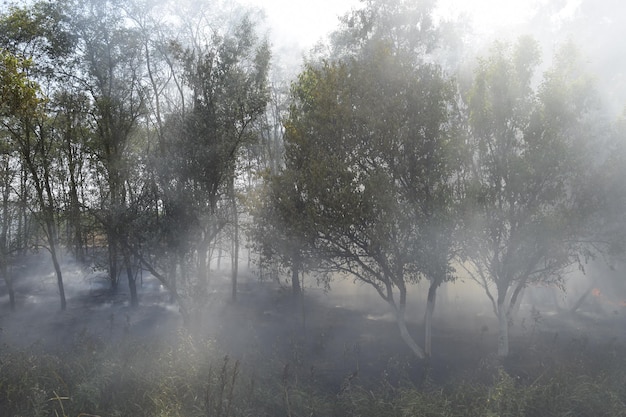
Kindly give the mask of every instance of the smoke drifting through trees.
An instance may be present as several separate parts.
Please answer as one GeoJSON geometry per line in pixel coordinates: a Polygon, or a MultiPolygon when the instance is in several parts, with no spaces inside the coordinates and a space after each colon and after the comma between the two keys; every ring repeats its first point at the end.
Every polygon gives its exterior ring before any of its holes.
{"type": "Polygon", "coordinates": [[[433,22],[433,2],[371,1],[343,18],[326,52],[313,52],[287,94],[270,83],[271,47],[257,32],[256,14],[227,4],[68,0],[10,7],[0,18],[2,54],[2,199],[0,239],[0,264],[12,308],[16,308],[8,267],[14,254],[43,246],[51,253],[63,310],[66,306],[62,272],[56,255],[61,246],[82,260],[91,253],[106,270],[113,290],[125,274],[133,307],[140,304],[135,283],[138,267],[148,271],[163,283],[188,323],[199,316],[208,297],[212,255],[224,249],[232,260],[230,297],[236,300],[240,234],[243,229],[265,262],[288,268],[294,295],[301,297],[303,273],[345,274],[372,286],[393,311],[402,338],[418,357],[433,354],[431,326],[437,288],[467,272],[482,285],[499,321],[499,355],[508,355],[508,327],[525,288],[535,284],[566,285],[568,267],[582,266],[590,256],[623,257],[625,191],[623,187],[624,123],[611,121],[576,45],[563,42],[547,70],[542,71],[540,46],[529,37],[497,43],[477,60],[453,65],[446,54],[462,43],[433,22]],[[407,325],[408,287],[425,279],[429,285],[422,347],[407,325]]]}

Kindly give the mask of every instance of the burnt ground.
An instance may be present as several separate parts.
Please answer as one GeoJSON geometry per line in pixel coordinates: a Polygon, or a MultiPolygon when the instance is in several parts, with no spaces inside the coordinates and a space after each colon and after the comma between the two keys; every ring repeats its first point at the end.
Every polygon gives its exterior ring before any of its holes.
{"type": "MultiPolygon", "coordinates": [[[[361,290],[355,292],[347,290],[352,284],[328,293],[314,286],[306,289],[302,302],[294,300],[287,289],[273,282],[261,282],[251,273],[241,274],[237,303],[229,299],[229,284],[225,274],[214,273],[210,297],[197,311],[191,329],[194,334],[214,340],[219,350],[265,372],[281,373],[313,384],[330,392],[339,392],[345,382],[355,380],[364,385],[385,381],[395,384],[407,379],[418,385],[428,381],[443,385],[452,381],[484,379],[488,384],[493,376],[497,338],[495,318],[488,313],[453,309],[456,314],[446,314],[445,300],[438,306],[433,331],[433,345],[435,352],[429,361],[416,361],[401,339],[395,323],[385,304],[361,290]]],[[[85,342],[107,345],[128,338],[147,343],[154,343],[174,338],[183,325],[177,307],[169,302],[169,296],[155,279],[146,274],[139,283],[140,306],[135,309],[129,308],[126,284],[122,280],[117,291],[112,292],[104,274],[68,261],[64,267],[68,307],[66,311],[60,312],[55,276],[47,260],[30,260],[13,267],[18,304],[16,312],[11,313],[4,281],[0,283],[0,349],[23,348],[66,354],[85,342]]],[[[597,313],[591,302],[588,309],[582,308],[575,314],[536,309],[515,322],[511,331],[511,355],[503,362],[507,371],[518,378],[533,378],[544,370],[580,360],[598,361],[605,356],[626,354],[625,308],[621,306],[608,313],[597,313]]],[[[418,304],[408,318],[410,331],[422,343],[422,307],[418,304]]]]}

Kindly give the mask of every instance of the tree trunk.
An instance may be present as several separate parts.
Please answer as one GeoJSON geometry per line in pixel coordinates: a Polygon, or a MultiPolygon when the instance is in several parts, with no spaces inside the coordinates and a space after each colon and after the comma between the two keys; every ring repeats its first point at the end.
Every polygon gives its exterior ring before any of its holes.
{"type": "Polygon", "coordinates": [[[73,179],[70,193],[71,197],[71,206],[70,211],[71,217],[70,224],[71,222],[70,229],[74,235],[70,237],[73,243],[76,258],[81,262],[85,262],[85,246],[81,222],[81,216],[77,191],[73,179]]]}
{"type": "Polygon", "coordinates": [[[56,274],[60,298],[61,308],[62,312],[66,310],[66,299],[64,289],[64,285],[63,281],[62,272],[58,261],[56,247],[54,240],[54,230],[49,224],[48,228],[50,236],[49,240],[50,250],[52,260],[56,274]]]}
{"type": "MultiPolygon", "coordinates": [[[[77,162],[74,157],[74,152],[72,149],[72,145],[71,136],[68,136],[66,149],[68,161],[70,191],[69,189],[70,207],[69,211],[70,215],[69,226],[72,236],[70,236],[70,240],[73,244],[76,257],[80,262],[84,262],[85,258],[85,245],[82,228],[80,205],[80,201],[78,197],[78,182],[76,176],[77,162]]],[[[68,125],[68,131],[72,130],[68,125]]]]}
{"type": "Polygon", "coordinates": [[[570,309],[570,313],[574,313],[582,306],[586,299],[592,292],[595,287],[593,283],[578,299],[570,309]]]}
{"type": "Polygon", "coordinates": [[[15,313],[16,309],[16,305],[15,294],[12,283],[12,278],[10,277],[5,277],[5,282],[7,285],[9,295],[10,307],[10,311],[15,313]]]}
{"type": "MultiPolygon", "coordinates": [[[[10,302],[10,308],[13,313],[16,309],[14,292],[12,278],[8,272],[8,264],[10,233],[9,234],[10,224],[10,218],[9,199],[11,191],[11,184],[9,180],[11,178],[8,161],[4,160],[3,165],[5,181],[4,185],[2,203],[2,229],[0,235],[0,266],[2,274],[6,284],[10,302]]],[[[17,233],[20,233],[19,228],[17,233]]]]}
{"type": "Polygon", "coordinates": [[[396,315],[396,320],[400,331],[401,337],[418,359],[424,359],[425,355],[423,349],[417,344],[408,331],[405,318],[406,302],[407,291],[405,285],[398,285],[400,294],[399,305],[395,304],[391,291],[391,285],[387,285],[387,291],[388,295],[387,300],[394,310],[396,315]]]}
{"type": "Polygon", "coordinates": [[[170,266],[169,277],[170,302],[171,303],[175,303],[179,298],[178,290],[179,284],[179,280],[183,281],[182,280],[182,272],[183,266],[182,255],[176,254],[172,261],[172,265],[170,266]],[[180,273],[178,272],[180,269],[180,273]]]}
{"type": "Polygon", "coordinates": [[[231,270],[232,300],[236,302],[237,294],[238,266],[239,256],[239,233],[238,214],[235,195],[233,189],[231,198],[233,207],[233,238],[232,247],[231,270]]]}
{"type": "Polygon", "coordinates": [[[109,231],[108,240],[108,249],[109,275],[111,282],[111,289],[116,292],[117,289],[118,280],[117,259],[117,243],[113,232],[109,231]]]}
{"type": "Polygon", "coordinates": [[[498,346],[498,356],[502,358],[507,357],[509,353],[509,324],[508,320],[507,309],[503,302],[501,303],[499,302],[497,307],[498,319],[499,326],[498,327],[499,331],[498,346]]]}
{"type": "Polygon", "coordinates": [[[10,311],[15,312],[16,310],[16,305],[15,296],[12,279],[8,272],[7,261],[5,256],[2,256],[1,264],[2,273],[7,289],[9,295],[10,307],[10,311]]]}
{"type": "Polygon", "coordinates": [[[133,273],[131,264],[130,260],[130,256],[127,250],[124,248],[124,262],[126,270],[128,280],[130,295],[130,303],[131,307],[135,308],[139,306],[135,277],[133,273]]]}
{"type": "Polygon", "coordinates": [[[23,256],[26,252],[26,249],[28,245],[29,226],[28,213],[26,205],[28,190],[27,168],[23,165],[21,170],[20,183],[20,190],[19,201],[20,199],[18,214],[17,241],[18,253],[23,256]]]}
{"type": "Polygon", "coordinates": [[[209,256],[208,257],[209,247],[209,243],[207,239],[203,239],[198,249],[197,262],[197,269],[198,273],[197,277],[198,283],[198,290],[200,293],[200,298],[204,298],[208,294],[209,280],[209,268],[207,264],[209,256]]]}
{"type": "Polygon", "coordinates": [[[521,305],[522,300],[526,290],[526,286],[525,285],[515,291],[510,301],[507,314],[510,320],[518,316],[521,305]]]}
{"type": "Polygon", "coordinates": [[[301,267],[301,263],[299,251],[295,250],[292,259],[292,272],[291,276],[292,292],[294,299],[298,299],[301,295],[301,288],[299,276],[301,267]]]}
{"type": "Polygon", "coordinates": [[[418,359],[424,359],[425,357],[424,351],[420,348],[410,334],[407,328],[405,319],[404,314],[404,309],[396,311],[396,319],[400,332],[401,336],[403,340],[409,347],[418,359]]]}
{"type": "Polygon", "coordinates": [[[424,324],[425,326],[425,340],[424,345],[425,355],[430,357],[432,354],[432,320],[435,306],[437,289],[440,283],[435,280],[434,279],[429,287],[424,324]]]}

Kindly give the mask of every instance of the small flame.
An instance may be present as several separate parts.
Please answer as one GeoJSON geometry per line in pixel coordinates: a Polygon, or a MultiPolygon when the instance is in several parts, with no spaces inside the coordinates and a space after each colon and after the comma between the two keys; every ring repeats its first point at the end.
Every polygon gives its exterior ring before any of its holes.
{"type": "Polygon", "coordinates": [[[623,300],[618,302],[610,300],[601,292],[599,288],[594,288],[591,292],[592,295],[602,300],[602,302],[612,305],[622,307],[626,307],[626,301],[623,300]]]}

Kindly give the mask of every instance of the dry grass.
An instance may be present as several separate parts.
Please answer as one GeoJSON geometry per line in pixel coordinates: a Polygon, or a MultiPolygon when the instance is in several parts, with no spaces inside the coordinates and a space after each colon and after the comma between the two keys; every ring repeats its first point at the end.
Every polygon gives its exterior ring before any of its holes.
{"type": "Polygon", "coordinates": [[[64,355],[37,353],[37,349],[13,350],[6,348],[0,354],[0,416],[169,416],[173,417],[302,416],[447,416],[452,417],[581,416],[626,416],[626,358],[621,354],[590,357],[561,365],[556,369],[545,369],[533,378],[523,380],[508,373],[501,366],[490,364],[488,369],[477,369],[477,375],[492,374],[492,382],[460,380],[441,385],[425,380],[419,387],[405,381],[395,385],[381,377],[381,381],[361,381],[350,374],[335,394],[300,378],[283,362],[273,357],[262,363],[248,363],[223,355],[209,340],[197,340],[182,331],[174,342],[149,344],[129,341],[111,346],[103,346],[83,334],[71,351],[64,355]]]}

